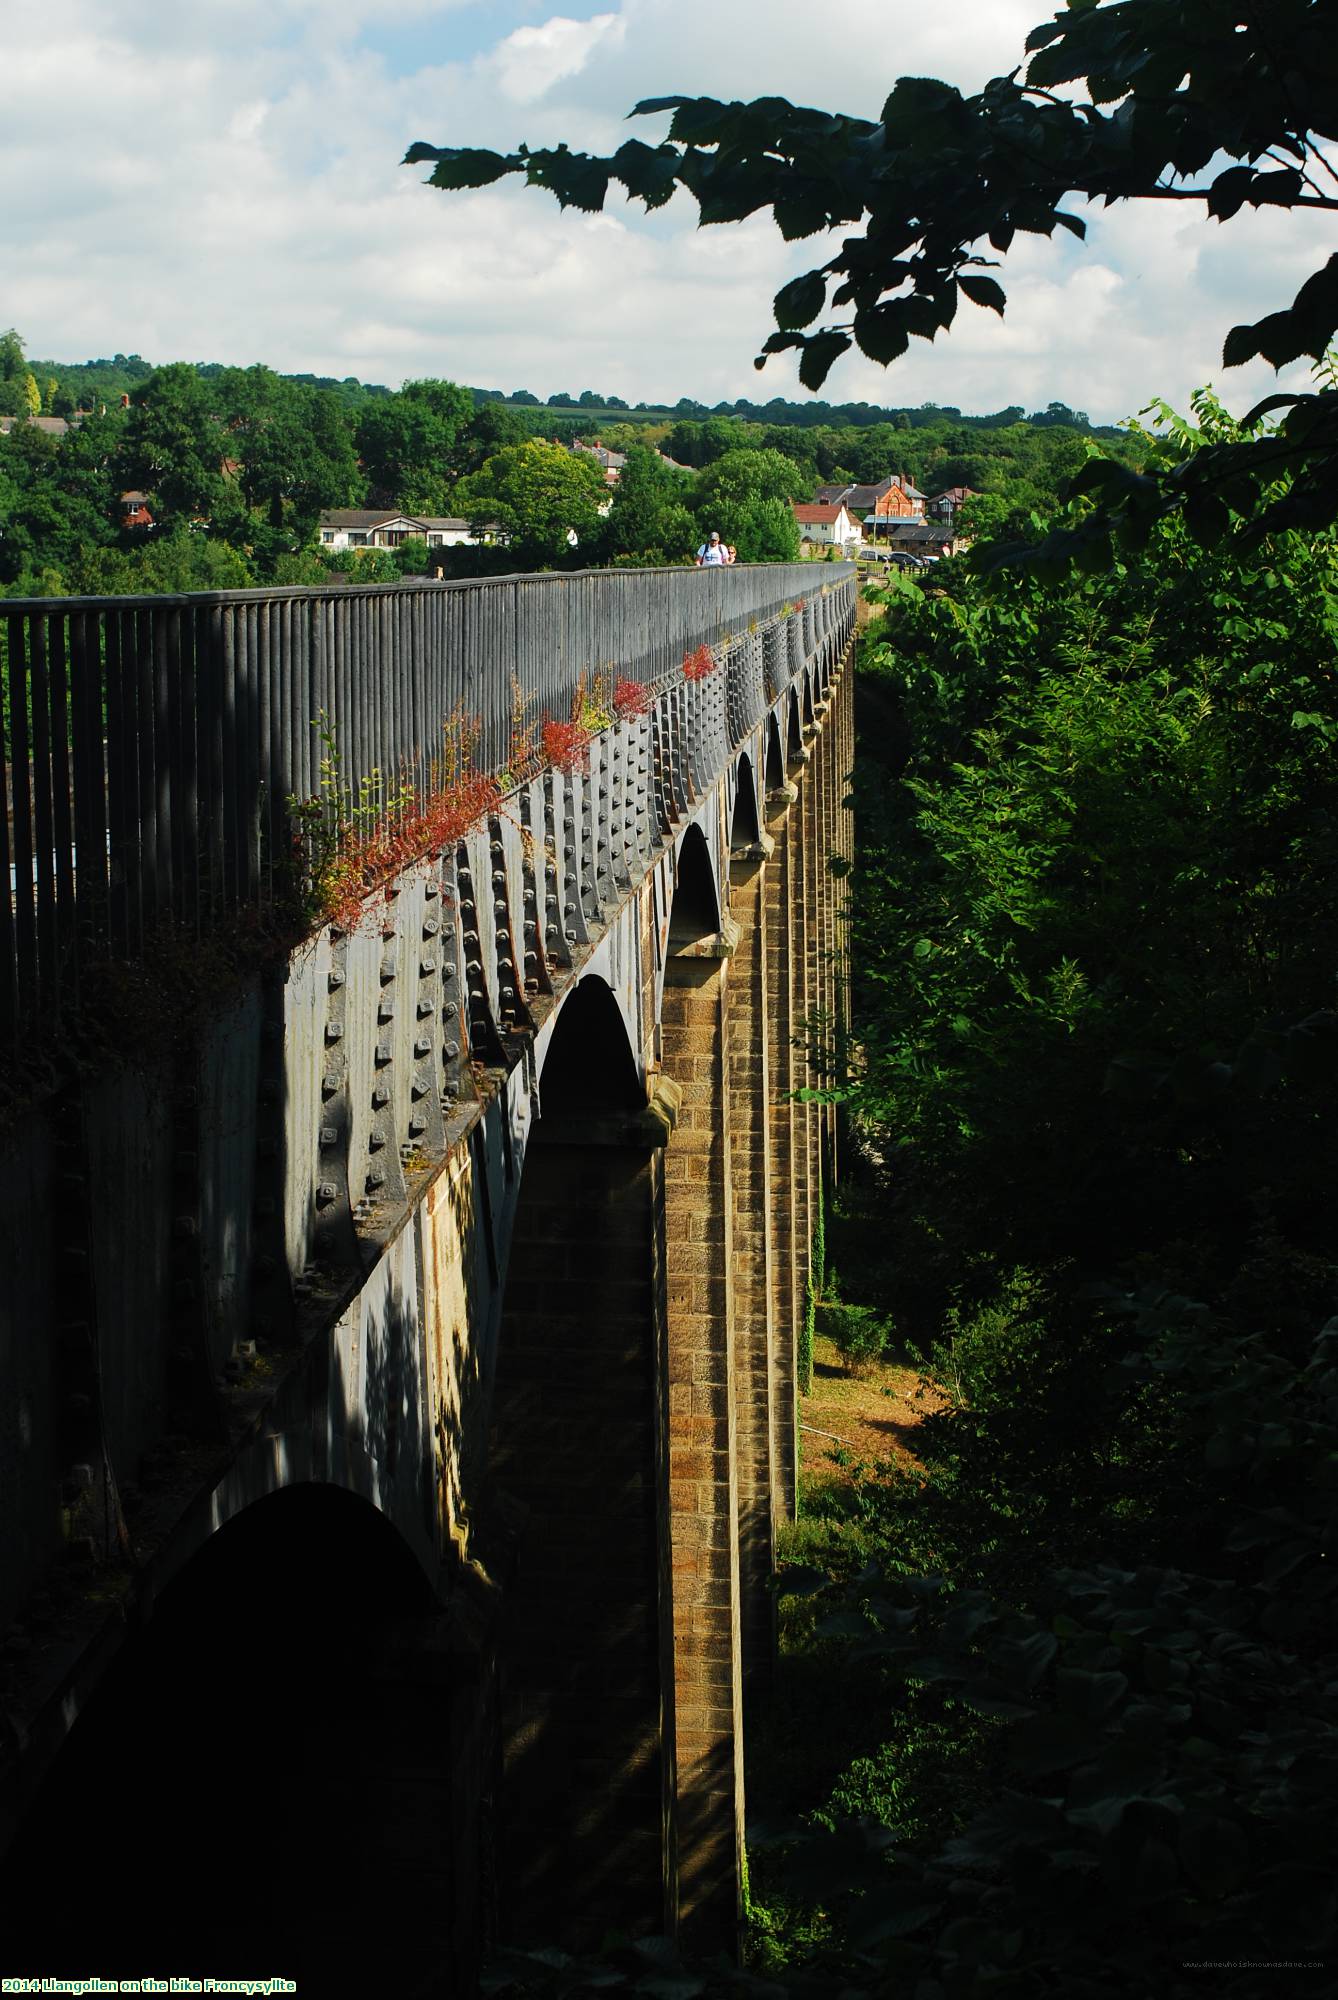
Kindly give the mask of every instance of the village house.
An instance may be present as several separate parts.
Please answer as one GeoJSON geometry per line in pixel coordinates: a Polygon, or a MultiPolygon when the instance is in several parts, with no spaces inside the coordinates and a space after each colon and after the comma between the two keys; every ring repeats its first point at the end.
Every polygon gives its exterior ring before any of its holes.
{"type": "Polygon", "coordinates": [[[920,521],[888,521],[873,545],[877,552],[887,550],[893,555],[903,554],[933,560],[952,555],[967,544],[959,539],[950,525],[920,521]]]}
{"type": "Polygon", "coordinates": [[[16,425],[23,424],[46,436],[58,441],[65,438],[71,428],[71,423],[63,417],[45,416],[18,416],[6,415],[0,417],[0,436],[8,435],[16,425]]]}
{"type": "Polygon", "coordinates": [[[975,489],[960,485],[950,487],[926,501],[926,514],[932,519],[951,524],[961,509],[970,499],[979,497],[975,489]]]}
{"type": "Polygon", "coordinates": [[[843,506],[858,523],[864,538],[874,541],[884,537],[892,522],[922,522],[925,518],[926,495],[908,478],[898,472],[878,482],[818,486],[814,496],[814,505],[843,506]]]}
{"type": "Polygon", "coordinates": [[[576,438],[568,448],[573,452],[592,458],[601,468],[607,486],[612,487],[617,485],[620,474],[626,463],[626,454],[605,447],[598,439],[592,446],[576,438]]]}
{"type": "Polygon", "coordinates": [[[119,495],[117,521],[120,528],[145,530],[153,528],[155,524],[146,493],[138,490],[129,490],[119,495]]]}
{"type": "Polygon", "coordinates": [[[411,539],[421,539],[430,547],[476,546],[500,538],[500,529],[486,529],[476,536],[468,519],[457,517],[413,517],[395,510],[337,509],[319,515],[319,536],[322,547],[333,550],[356,548],[398,548],[411,539]]]}
{"type": "Polygon", "coordinates": [[[792,504],[802,543],[809,546],[834,546],[843,548],[852,543],[858,544],[861,534],[860,524],[844,503],[833,504],[796,502],[792,504]]]}

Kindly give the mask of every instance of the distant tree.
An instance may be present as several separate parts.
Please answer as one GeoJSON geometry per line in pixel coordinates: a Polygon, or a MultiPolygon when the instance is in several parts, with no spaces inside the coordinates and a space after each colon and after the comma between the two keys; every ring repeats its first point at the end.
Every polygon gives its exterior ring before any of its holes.
{"type": "Polygon", "coordinates": [[[1062,425],[1081,430],[1090,428],[1087,412],[1077,412],[1061,401],[1051,401],[1044,411],[1034,413],[1026,420],[1036,426],[1049,426],[1062,425]]]}
{"type": "Polygon", "coordinates": [[[460,474],[467,475],[478,470],[487,459],[506,447],[523,441],[530,433],[527,421],[520,411],[501,402],[489,402],[478,407],[459,435],[456,450],[456,464],[460,474]]]}
{"type": "Polygon", "coordinates": [[[611,556],[653,555],[657,557],[685,553],[696,544],[693,520],[683,503],[685,475],[675,473],[655,452],[635,444],[628,449],[607,521],[606,548],[611,556]]]}
{"type": "Polygon", "coordinates": [[[697,420],[680,418],[670,429],[665,440],[665,453],[679,464],[695,468],[701,467],[705,462],[702,449],[702,426],[697,420]]]}
{"type": "Polygon", "coordinates": [[[244,588],[256,584],[257,574],[243,552],[214,537],[193,532],[183,525],[166,534],[155,536],[133,551],[105,548],[84,553],[68,578],[70,586],[81,594],[114,595],[244,588]]]}
{"type": "Polygon", "coordinates": [[[762,428],[756,439],[757,448],[778,452],[792,459],[803,472],[810,486],[819,479],[817,446],[814,433],[797,427],[772,424],[762,428]]]}
{"type": "Polygon", "coordinates": [[[697,480],[695,507],[699,520],[709,527],[721,524],[713,517],[723,511],[729,511],[751,499],[772,499],[787,502],[805,497],[810,484],[802,468],[787,456],[775,451],[744,449],[730,451],[705,468],[697,480]]]}
{"type": "Polygon", "coordinates": [[[790,502],[806,495],[812,483],[803,468],[780,452],[748,449],[729,452],[699,474],[693,501],[700,539],[717,528],[726,543],[734,545],[743,561],[794,560],[799,554],[799,536],[790,502]]]}
{"type": "Polygon", "coordinates": [[[586,408],[607,407],[605,399],[592,390],[586,389],[581,392],[577,400],[580,406],[586,408]]]}
{"type": "Polygon", "coordinates": [[[224,370],[218,379],[217,394],[228,438],[228,457],[238,462],[241,491],[249,508],[261,510],[270,528],[281,531],[290,514],[298,540],[310,530],[322,508],[351,504],[362,485],[348,422],[338,397],[329,390],[316,389],[281,378],[264,366],[244,370],[224,370]]]}
{"type": "Polygon", "coordinates": [[[45,575],[44,589],[73,588],[79,562],[86,554],[115,540],[113,463],[123,426],[119,411],[116,417],[90,417],[58,443],[33,426],[20,424],[0,444],[0,583],[29,590],[45,575]]]}
{"type": "Polygon", "coordinates": [[[0,334],[0,381],[8,381],[22,378],[26,370],[24,343],[13,327],[0,334]]]}
{"type": "Polygon", "coordinates": [[[34,417],[40,414],[42,409],[42,394],[35,377],[30,371],[23,377],[23,396],[26,413],[34,417]]]}
{"type": "Polygon", "coordinates": [[[217,397],[190,364],[173,363],[159,369],[131,392],[131,410],[118,460],[122,486],[147,490],[159,526],[170,528],[173,522],[211,517],[223,494],[222,462],[227,455],[227,434],[216,413],[217,397]]]}
{"type": "Polygon", "coordinates": [[[547,406],[551,408],[577,408],[577,399],[568,392],[558,392],[547,397],[547,406]]]}
{"type": "Polygon", "coordinates": [[[511,403],[535,407],[541,407],[540,400],[536,395],[526,389],[512,391],[508,399],[511,403]]]}
{"type": "Polygon", "coordinates": [[[750,496],[744,503],[726,512],[725,539],[736,548],[738,560],[744,562],[791,562],[798,559],[800,551],[800,533],[791,505],[779,499],[750,496]]]}
{"type": "Polygon", "coordinates": [[[381,501],[414,511],[439,514],[447,512],[450,489],[455,477],[457,440],[476,412],[469,391],[445,380],[406,381],[400,393],[364,407],[355,435],[369,484],[381,501]]]}
{"type": "Polygon", "coordinates": [[[602,473],[592,459],[535,438],[509,447],[489,458],[477,472],[459,483],[454,504],[474,522],[496,520],[507,531],[517,563],[524,567],[570,566],[575,561],[587,562],[598,546],[604,524],[599,509],[608,496],[602,473]],[[575,548],[569,540],[569,531],[578,537],[575,548]]]}

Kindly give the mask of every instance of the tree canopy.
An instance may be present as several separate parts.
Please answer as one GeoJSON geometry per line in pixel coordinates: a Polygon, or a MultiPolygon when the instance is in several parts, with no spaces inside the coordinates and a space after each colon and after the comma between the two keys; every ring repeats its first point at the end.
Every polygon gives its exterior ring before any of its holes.
{"type": "Polygon", "coordinates": [[[572,546],[586,547],[597,541],[602,525],[600,509],[608,497],[602,473],[591,458],[533,439],[494,454],[456,490],[456,503],[475,521],[497,520],[509,534],[514,559],[522,565],[560,564],[570,558],[572,546]]]}
{"type": "MultiPolygon", "coordinates": [[[[797,349],[801,382],[815,390],[852,345],[884,365],[952,326],[960,300],[1003,314],[1007,298],[994,270],[1020,233],[1085,235],[1086,223],[1066,202],[1132,200],[1196,204],[1222,224],[1248,207],[1338,213],[1338,175],[1323,147],[1338,134],[1338,7],[1330,0],[1070,0],[1067,8],[1031,31],[1017,68],[970,96],[935,78],[899,78],[876,121],[796,107],[778,96],[746,103],[670,95],[638,103],[636,114],[672,114],[668,139],[654,146],[631,138],[609,156],[521,145],[514,153],[413,143],[405,159],[433,163],[430,184],[449,190],[485,185],[516,172],[566,205],[599,211],[615,181],[654,210],[684,186],[698,201],[702,223],[728,223],[770,209],[787,240],[852,229],[829,259],[780,288],[761,356],[797,349]]],[[[1065,531],[1078,549],[1116,524],[1128,545],[1143,545],[1157,516],[1182,505],[1195,532],[1211,538],[1240,516],[1252,530],[1329,522],[1338,510],[1338,391],[1269,397],[1255,416],[1284,412],[1280,421],[1145,477],[1123,466],[1087,475],[1105,507],[1096,527],[1065,531]]],[[[1275,365],[1324,354],[1338,327],[1338,254],[1308,278],[1292,303],[1226,334],[1223,364],[1234,367],[1258,355],[1275,365]]]]}

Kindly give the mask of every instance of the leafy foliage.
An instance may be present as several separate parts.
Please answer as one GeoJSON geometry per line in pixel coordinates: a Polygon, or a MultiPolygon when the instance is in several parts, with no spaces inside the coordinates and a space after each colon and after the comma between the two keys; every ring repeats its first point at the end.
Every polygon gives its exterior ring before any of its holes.
{"type": "Polygon", "coordinates": [[[514,559],[523,567],[570,563],[575,547],[587,548],[597,540],[602,524],[599,509],[608,496],[601,470],[590,459],[533,439],[495,454],[457,489],[456,502],[474,521],[497,519],[510,536],[514,559]]]}
{"type": "MultiPolygon", "coordinates": [[[[654,146],[630,139],[608,157],[522,146],[511,155],[413,143],[406,161],[434,163],[431,183],[449,189],[483,185],[513,172],[554,193],[562,205],[599,210],[614,182],[655,210],[681,185],[697,199],[702,224],[734,222],[768,209],[788,240],[851,229],[827,261],[783,285],[773,301],[776,326],[758,358],[796,350],[802,384],[815,390],[851,346],[884,365],[952,327],[961,300],[1002,315],[1007,295],[987,268],[999,265],[1019,234],[1086,233],[1068,201],[1188,201],[1222,224],[1246,207],[1278,206],[1323,215],[1338,209],[1338,176],[1322,146],[1337,135],[1338,51],[1331,0],[1271,0],[1266,8],[1203,0],[1191,8],[1158,0],[1079,1],[1031,31],[1020,66],[970,97],[937,79],[902,77],[892,87],[879,122],[796,107],[778,96],[743,103],[670,95],[638,103],[637,115],[670,114],[668,138],[654,146]]],[[[1282,512],[1263,511],[1268,525],[1323,524],[1338,510],[1332,467],[1338,447],[1338,392],[1272,399],[1288,413],[1270,440],[1240,439],[1217,459],[1199,457],[1176,480],[1110,490],[1114,514],[1137,524],[1194,500],[1212,524],[1223,511],[1256,515],[1264,487],[1282,470],[1291,476],[1282,512]]],[[[1228,333],[1223,362],[1232,367],[1258,354],[1275,364],[1324,353],[1338,329],[1338,255],[1304,283],[1292,304],[1228,333]]]]}
{"type": "MultiPolygon", "coordinates": [[[[803,1986],[1002,1996],[1188,1995],[1214,1960],[1214,1991],[1247,2000],[1262,1962],[1323,1958],[1338,1924],[1321,1802],[1338,1772],[1338,1625],[1330,1566],[1338,1458],[1338,1271],[1329,1205],[1338,1032],[1332,997],[1338,914],[1332,892],[1338,549],[1334,536],[1273,535],[1258,551],[1196,545],[1183,522],[1165,520],[1114,572],[1056,579],[943,565],[934,592],[889,590],[882,627],[866,642],[852,911],[863,1066],[846,1086],[872,1146],[880,1238],[875,1304],[923,1354],[939,1400],[916,1428],[917,1467],[860,1480],[783,1586],[800,1592],[789,1630],[844,1685],[865,1687],[862,1744],[765,1851],[770,1910],[758,1954],[803,1986]]],[[[1172,464],[1230,438],[1229,420],[1205,397],[1195,426],[1164,413],[1156,447],[1172,464]]]]}

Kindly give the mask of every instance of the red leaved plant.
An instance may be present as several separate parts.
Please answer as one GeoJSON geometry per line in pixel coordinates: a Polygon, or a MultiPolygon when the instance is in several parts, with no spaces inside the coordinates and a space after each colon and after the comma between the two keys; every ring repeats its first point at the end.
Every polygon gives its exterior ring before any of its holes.
{"type": "Polygon", "coordinates": [[[590,732],[579,720],[560,721],[545,717],[542,726],[542,742],[545,761],[554,768],[569,773],[575,769],[590,741],[590,732]]]}
{"type": "Polygon", "coordinates": [[[683,663],[683,674],[685,681],[690,683],[703,681],[715,670],[716,662],[709,646],[702,644],[692,653],[685,656],[683,663]]]}
{"type": "Polygon", "coordinates": [[[644,716],[651,706],[651,690],[646,684],[626,677],[619,677],[615,683],[612,700],[615,714],[622,719],[644,716]]]}

